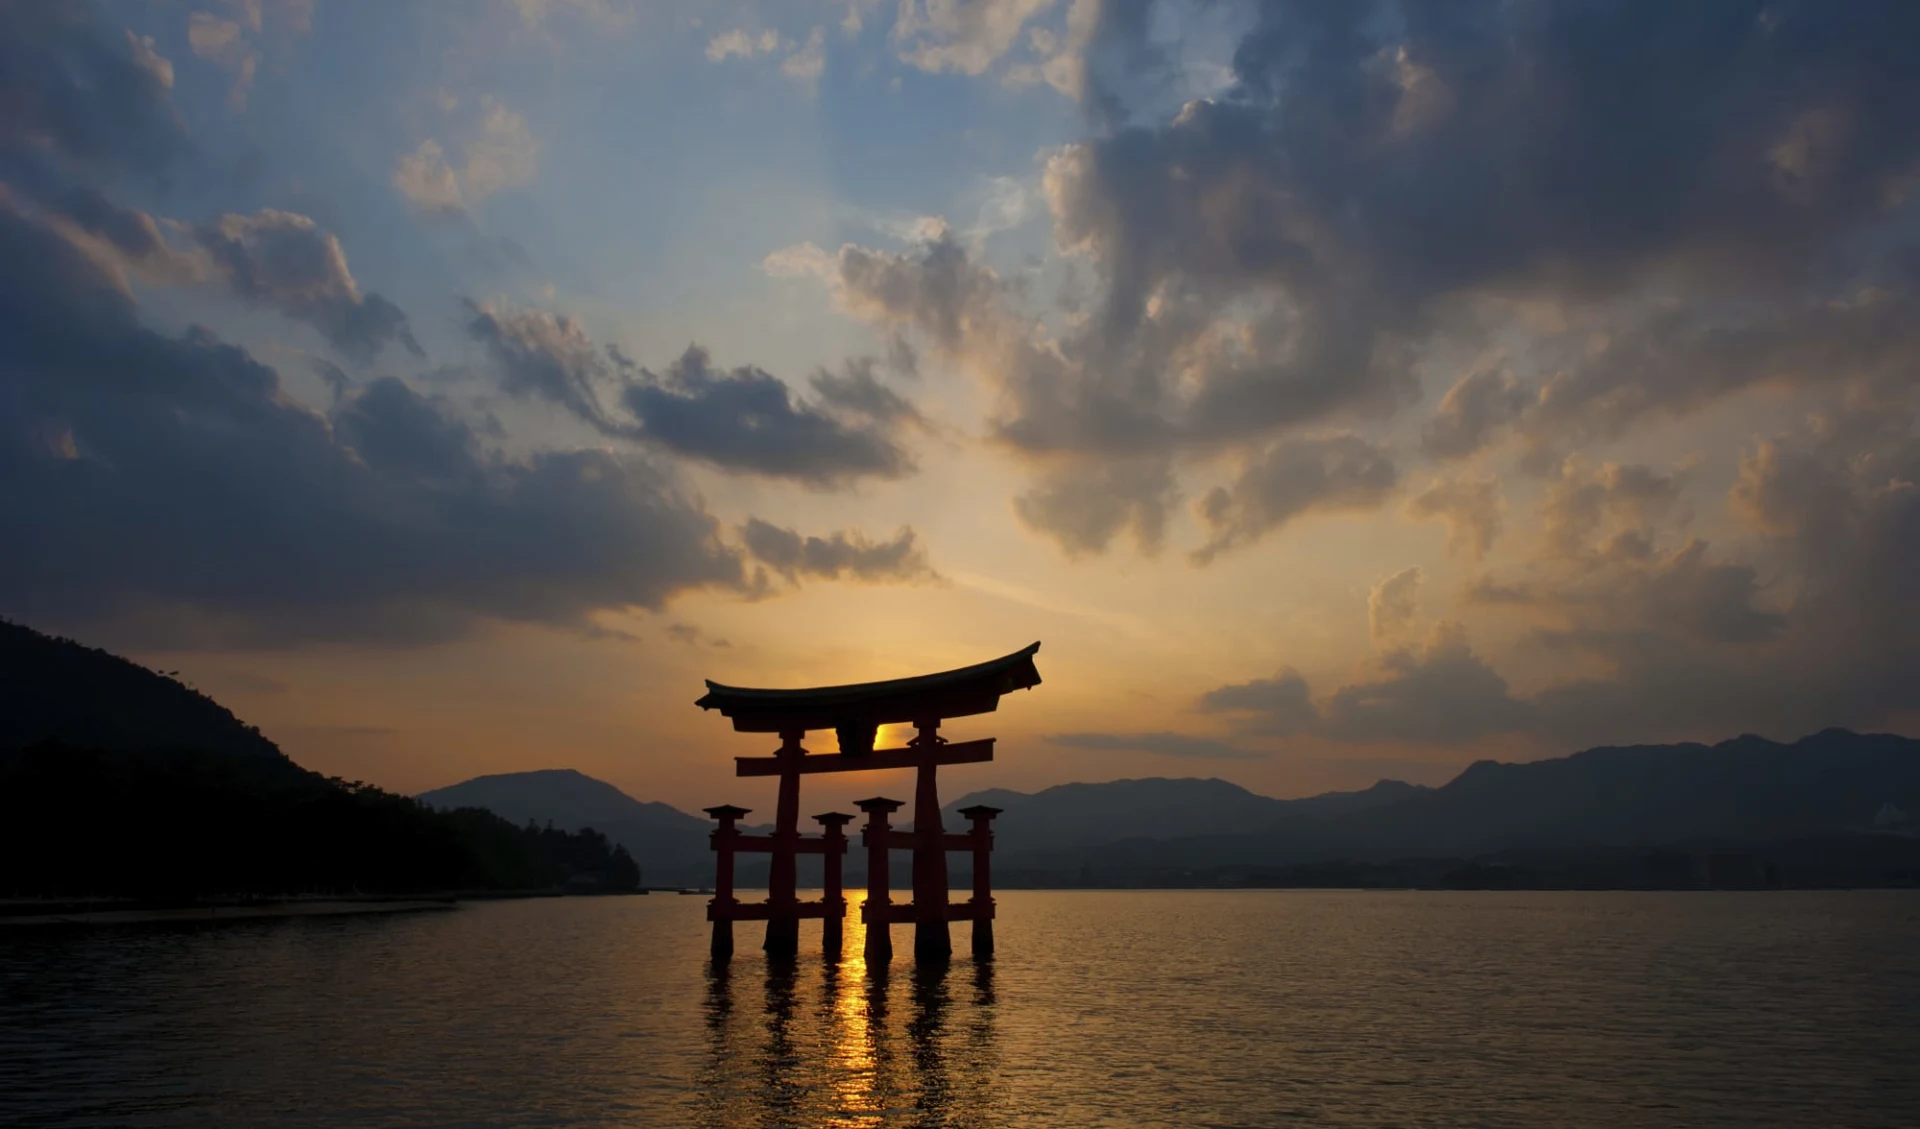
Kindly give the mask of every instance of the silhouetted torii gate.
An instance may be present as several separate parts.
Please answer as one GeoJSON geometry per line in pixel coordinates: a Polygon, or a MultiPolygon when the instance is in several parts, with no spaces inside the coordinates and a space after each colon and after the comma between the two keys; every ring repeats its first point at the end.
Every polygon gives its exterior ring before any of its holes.
{"type": "Polygon", "coordinates": [[[798,922],[803,918],[822,917],[825,949],[838,953],[845,910],[840,881],[849,815],[829,812],[814,818],[824,826],[821,837],[802,837],[798,827],[800,775],[811,773],[917,768],[912,832],[893,830],[888,817],[903,803],[881,797],[858,802],[868,817],[861,839],[868,852],[868,897],[863,910],[868,961],[891,959],[891,923],[914,921],[916,957],[943,959],[951,955],[948,921],[972,920],[974,954],[991,954],[994,909],[989,880],[990,823],[999,810],[983,806],[967,808],[971,831],[948,835],[942,827],[935,772],[939,765],[991,761],[994,738],[951,743],[937,733],[945,719],[995,712],[1001,695],[1042,682],[1034,662],[1039,642],[1020,651],[970,667],[890,681],[790,690],[736,688],[707,681],[708,693],[695,703],[703,709],[719,709],[739,732],[779,734],[782,744],[772,756],[736,757],[737,776],[778,776],[775,829],[771,836],[745,836],[734,826],[749,810],[728,805],[705,809],[720,824],[711,836],[717,859],[715,894],[708,908],[715,957],[731,955],[734,920],[766,920],[765,949],[769,954],[790,955],[798,950],[798,922]],[[733,897],[734,855],[742,851],[771,854],[768,901],[742,904],[733,897]],[[974,889],[971,901],[948,904],[945,852],[967,850],[974,855],[974,889]],[[913,902],[890,902],[887,852],[895,847],[913,850],[913,902]],[[800,902],[796,895],[798,854],[823,854],[826,888],[821,902],[800,902]],[[904,748],[874,749],[879,725],[912,723],[918,732],[904,748]],[[800,743],[808,731],[835,729],[841,752],[810,755],[800,743]]]}

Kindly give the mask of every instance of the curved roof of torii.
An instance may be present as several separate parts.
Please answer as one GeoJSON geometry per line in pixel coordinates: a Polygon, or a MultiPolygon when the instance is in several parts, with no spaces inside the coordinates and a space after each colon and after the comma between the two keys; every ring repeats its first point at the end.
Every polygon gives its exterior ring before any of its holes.
{"type": "Polygon", "coordinates": [[[707,680],[708,693],[694,703],[704,709],[718,709],[742,732],[784,732],[833,728],[848,724],[910,723],[993,712],[1001,695],[1019,689],[1028,689],[1042,682],[1033,659],[1042,644],[1036,642],[1020,651],[982,663],[943,672],[884,681],[801,689],[769,689],[730,687],[707,680]]]}

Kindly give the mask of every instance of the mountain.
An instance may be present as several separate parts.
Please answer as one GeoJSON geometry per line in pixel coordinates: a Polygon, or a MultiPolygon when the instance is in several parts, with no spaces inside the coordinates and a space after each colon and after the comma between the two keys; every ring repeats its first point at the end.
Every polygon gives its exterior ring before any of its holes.
{"type": "Polygon", "coordinates": [[[1416,853],[1472,855],[1499,850],[1638,845],[1694,839],[1764,839],[1869,830],[1883,804],[1911,813],[1920,799],[1920,740],[1829,729],[1786,745],[1749,734],[1719,743],[1594,748],[1562,758],[1515,764],[1478,761],[1446,785],[1405,806],[1356,818],[1345,830],[1371,856],[1416,853]]]}
{"type": "Polygon", "coordinates": [[[637,800],[610,784],[571,769],[546,769],[482,776],[420,794],[417,798],[435,808],[483,807],[516,823],[550,821],[561,827],[600,826],[617,822],[643,827],[704,833],[712,828],[711,820],[687,814],[664,803],[637,800]]]}
{"type": "Polygon", "coordinates": [[[375,787],[331,779],[297,765],[258,731],[206,696],[117,655],[0,621],[0,897],[132,897],[167,901],[312,893],[410,893],[467,889],[629,889],[640,879],[631,860],[602,837],[524,828],[474,808],[442,813],[375,787]]]}
{"type": "Polygon", "coordinates": [[[647,881],[661,884],[704,883],[711,882],[712,858],[708,837],[713,825],[710,820],[685,813],[664,803],[639,801],[612,785],[571,769],[549,769],[482,776],[418,795],[420,801],[438,809],[481,807],[519,825],[531,822],[571,831],[591,827],[627,849],[640,865],[647,881]]]}
{"type": "Polygon", "coordinates": [[[1008,851],[1068,851],[1125,838],[1168,839],[1190,836],[1257,833],[1296,823],[1324,821],[1346,814],[1397,803],[1430,790],[1420,786],[1386,779],[1363,791],[1330,793],[1289,801],[1263,796],[1217,778],[1151,778],[1057,785],[1029,795],[999,788],[968,794],[943,809],[943,824],[952,830],[968,826],[958,810],[980,803],[1003,809],[995,824],[997,849],[1008,851]]]}
{"type": "Polygon", "coordinates": [[[285,760],[277,746],[212,699],[170,677],[108,652],[0,619],[0,750],[23,749],[53,739],[78,747],[111,752],[150,752],[186,750],[285,760]]]}
{"type": "Polygon", "coordinates": [[[1114,883],[1220,879],[1223,874],[1300,868],[1342,862],[1370,868],[1407,860],[1519,860],[1563,877],[1604,859],[1596,884],[1630,884],[1631,870],[1658,854],[1762,859],[1788,883],[1815,872],[1823,883],[1920,882],[1920,827],[1909,813],[1920,812],[1920,740],[1832,729],[1786,744],[1748,735],[1714,745],[1599,747],[1565,757],[1525,763],[1476,762],[1441,788],[1422,789],[1386,784],[1371,790],[1274,804],[1264,826],[1258,800],[1211,781],[1136,781],[1105,801],[1098,786],[1071,786],[1051,809],[1041,801],[1057,788],[1015,801],[995,826],[1006,855],[995,867],[1038,883],[1091,871],[1114,883]],[[1138,793],[1157,793],[1218,805],[1211,826],[1169,833],[1184,822],[1163,815],[1134,820],[1138,793]],[[1037,826],[1064,811],[1058,830],[1037,826]]]}

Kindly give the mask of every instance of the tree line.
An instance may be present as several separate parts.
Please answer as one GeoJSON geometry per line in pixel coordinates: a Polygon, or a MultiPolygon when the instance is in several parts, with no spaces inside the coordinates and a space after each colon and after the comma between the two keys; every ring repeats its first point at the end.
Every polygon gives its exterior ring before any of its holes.
{"type": "Polygon", "coordinates": [[[0,753],[0,897],[129,897],[162,901],[235,896],[333,895],[516,890],[632,891],[642,877],[629,853],[596,831],[517,825],[480,808],[440,811],[369,784],[322,776],[280,757],[254,757],[192,749],[105,751],[47,741],[0,753]]]}

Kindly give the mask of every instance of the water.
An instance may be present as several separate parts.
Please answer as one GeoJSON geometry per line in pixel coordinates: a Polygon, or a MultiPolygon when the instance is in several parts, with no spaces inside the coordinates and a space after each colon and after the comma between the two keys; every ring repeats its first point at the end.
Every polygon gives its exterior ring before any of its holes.
{"type": "Polygon", "coordinates": [[[806,953],[791,970],[769,969],[750,925],[725,976],[707,968],[701,898],[666,896],[497,903],[416,915],[0,933],[0,1123],[9,1126],[1353,1126],[1917,1126],[1920,1112],[1920,895],[1893,893],[1653,894],[1649,893],[1003,892],[997,961],[921,974],[904,951],[881,977],[861,964],[857,917],[837,969],[806,953]]]}

